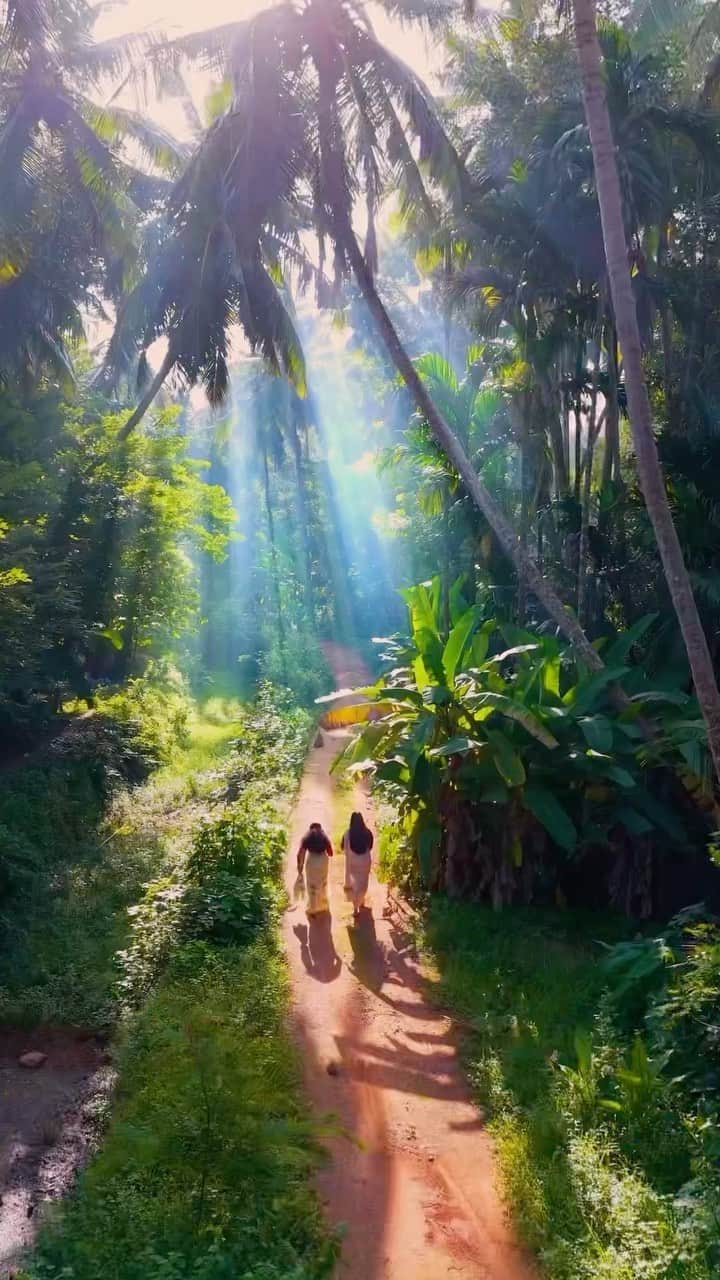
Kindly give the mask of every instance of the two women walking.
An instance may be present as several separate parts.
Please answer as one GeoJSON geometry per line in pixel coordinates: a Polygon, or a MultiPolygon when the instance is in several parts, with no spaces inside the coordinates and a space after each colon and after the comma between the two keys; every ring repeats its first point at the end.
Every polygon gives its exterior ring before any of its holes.
{"type": "Polygon", "coordinates": [[[345,855],[345,896],[353,903],[353,914],[356,919],[364,905],[368,889],[371,866],[370,854],[373,846],[373,834],[365,824],[362,814],[354,811],[351,816],[349,826],[342,838],[342,849],[345,855]]]}
{"type": "MultiPolygon", "coordinates": [[[[328,888],[329,859],[334,856],[331,841],[319,822],[311,823],[300,843],[297,855],[298,885],[302,880],[304,870],[308,901],[307,914],[312,917],[329,910],[328,888]]],[[[341,849],[345,856],[345,895],[353,905],[353,915],[356,920],[365,904],[371,867],[371,851],[373,844],[373,836],[360,813],[354,812],[351,816],[348,828],[342,837],[341,849]]]]}

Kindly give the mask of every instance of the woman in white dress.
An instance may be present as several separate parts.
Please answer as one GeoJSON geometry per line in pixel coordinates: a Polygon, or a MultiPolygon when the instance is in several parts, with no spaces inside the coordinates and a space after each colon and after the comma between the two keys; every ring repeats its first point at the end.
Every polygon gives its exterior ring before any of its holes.
{"type": "Polygon", "coordinates": [[[353,903],[353,914],[356,920],[364,906],[368,889],[371,866],[371,852],[373,845],[373,834],[365,824],[362,814],[354,811],[351,816],[349,826],[342,839],[342,850],[345,856],[345,895],[353,903]]]}
{"type": "Polygon", "coordinates": [[[313,822],[301,840],[297,856],[298,880],[302,879],[304,867],[308,898],[307,911],[308,918],[330,911],[327,888],[329,867],[328,859],[333,856],[332,844],[319,822],[313,822]]]}

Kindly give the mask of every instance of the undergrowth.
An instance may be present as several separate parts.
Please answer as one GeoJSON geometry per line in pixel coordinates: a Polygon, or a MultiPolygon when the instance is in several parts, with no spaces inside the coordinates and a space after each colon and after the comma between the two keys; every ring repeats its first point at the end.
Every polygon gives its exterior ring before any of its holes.
{"type": "MultiPolygon", "coordinates": [[[[52,1022],[106,1030],[117,1017],[118,952],[125,950],[136,932],[137,918],[127,914],[144,893],[152,898],[175,874],[189,850],[193,831],[225,799],[228,788],[237,793],[251,756],[262,756],[263,777],[272,776],[291,791],[308,736],[308,716],[289,706],[287,695],[262,690],[252,711],[244,711],[236,701],[213,699],[206,707],[194,708],[174,679],[157,686],[136,679],[120,692],[102,694],[93,717],[74,722],[40,762],[0,773],[0,1022],[24,1024],[52,1022]]],[[[256,787],[262,792],[264,784],[257,776],[256,787]]]]}
{"type": "Polygon", "coordinates": [[[323,1225],[318,1204],[309,1188],[309,1175],[316,1159],[315,1137],[300,1105],[297,1062],[285,1027],[286,969],[271,935],[266,932],[247,948],[218,948],[200,940],[179,945],[162,981],[132,1025],[119,1059],[120,1087],[113,1121],[101,1152],[82,1177],[78,1194],[45,1228],[27,1275],[34,1280],[97,1280],[98,1275],[120,1280],[313,1280],[329,1274],[336,1250],[323,1225]]]}
{"type": "MultiPolygon", "coordinates": [[[[695,1084],[690,1080],[692,1054],[679,1048],[678,1018],[696,988],[701,959],[689,952],[687,934],[676,952],[668,948],[663,974],[648,961],[657,940],[623,941],[628,924],[601,916],[513,909],[497,913],[488,908],[436,898],[429,903],[423,939],[440,973],[437,997],[459,1016],[466,1031],[465,1066],[496,1142],[505,1189],[522,1237],[538,1255],[549,1280],[712,1280],[720,1269],[719,1192],[717,1173],[717,1101],[720,1097],[720,1070],[710,1045],[695,1057],[695,1084]]],[[[717,1026],[718,946],[712,979],[705,982],[705,999],[694,1025],[717,1026]]]]}
{"type": "Polygon", "coordinates": [[[332,1272],[338,1243],[327,1231],[308,1178],[319,1156],[317,1127],[310,1124],[301,1104],[298,1062],[286,1028],[287,978],[275,927],[281,896],[284,803],[291,801],[307,747],[311,718],[265,686],[237,724],[235,746],[208,789],[209,810],[190,809],[197,820],[132,911],[129,943],[122,953],[121,999],[125,1010],[118,1060],[119,1083],[114,1116],[101,1150],[81,1177],[76,1195],[45,1222],[24,1280],[98,1280],[186,1280],[320,1280],[332,1272]]]}
{"type": "Polygon", "coordinates": [[[160,764],[179,760],[191,741],[195,722],[190,702],[176,681],[154,686],[150,681],[134,680],[121,692],[103,695],[91,717],[75,717],[38,760],[0,773],[0,1021],[23,1023],[54,1022],[102,1028],[113,1019],[112,989],[118,974],[114,957],[128,934],[127,910],[160,857],[158,830],[148,840],[140,835],[143,819],[157,793],[154,782],[145,781],[160,764]]]}

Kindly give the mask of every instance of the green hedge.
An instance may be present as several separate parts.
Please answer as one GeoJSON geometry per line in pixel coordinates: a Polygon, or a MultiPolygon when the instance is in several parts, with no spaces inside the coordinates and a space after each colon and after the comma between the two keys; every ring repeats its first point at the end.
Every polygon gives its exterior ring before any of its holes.
{"type": "Polygon", "coordinates": [[[133,911],[132,940],[123,955],[122,991],[128,1012],[118,1061],[119,1086],[113,1119],[101,1151],[82,1176],[76,1196],[46,1224],[26,1274],[32,1280],[273,1280],[320,1280],[332,1273],[338,1245],[326,1228],[309,1179],[319,1157],[317,1128],[307,1117],[301,1100],[299,1064],[287,1028],[287,974],[276,931],[285,836],[271,800],[283,801],[299,775],[311,722],[286,705],[274,706],[270,690],[263,689],[258,704],[246,714],[236,756],[227,770],[238,799],[196,830],[191,849],[172,874],[152,884],[133,911]],[[272,745],[274,774],[268,774],[266,741],[272,745]]]}

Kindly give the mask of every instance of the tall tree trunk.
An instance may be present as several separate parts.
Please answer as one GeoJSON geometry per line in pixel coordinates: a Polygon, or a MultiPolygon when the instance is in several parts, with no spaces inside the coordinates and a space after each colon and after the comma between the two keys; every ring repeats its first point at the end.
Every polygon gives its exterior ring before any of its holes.
{"type": "Polygon", "coordinates": [[[688,654],[696,693],[705,719],[716,775],[720,780],[720,697],[708,645],[701,623],[668,501],[653,432],[650,405],[643,373],[641,343],[628,260],[619,177],[607,101],[601,51],[597,33],[594,0],[573,0],[577,49],[582,75],[586,116],[590,134],[610,287],[624,366],[630,419],[640,484],[656,536],[663,567],[688,654]]]}
{"type": "Polygon", "coordinates": [[[175,357],[169,347],[159,369],[150,383],[135,409],[119,431],[117,439],[121,442],[127,439],[134,429],[138,425],[159,392],[175,363],[175,357]]]}
{"type": "MultiPolygon", "coordinates": [[[[525,554],[528,544],[528,536],[530,525],[531,495],[530,480],[530,437],[529,424],[531,412],[530,398],[524,391],[521,395],[519,405],[510,404],[510,414],[518,446],[519,462],[520,514],[518,540],[521,551],[525,554]]],[[[524,626],[527,611],[526,590],[526,580],[519,575],[517,597],[517,621],[520,626],[524,626]]]]}
{"type": "Polygon", "coordinates": [[[581,497],[582,433],[582,385],[585,362],[585,343],[580,320],[578,324],[579,331],[576,349],[574,410],[575,422],[574,449],[574,493],[575,501],[579,505],[581,497]]]}
{"type": "MultiPolygon", "coordinates": [[[[667,298],[661,296],[659,307],[661,326],[663,365],[663,384],[666,412],[669,416],[671,410],[673,374],[672,322],[669,304],[667,298]]],[[[668,226],[670,215],[663,214],[660,228],[657,255],[657,269],[661,284],[667,264],[668,244],[668,226]]]]}
{"type": "MultiPolygon", "coordinates": [[[[568,471],[566,457],[567,418],[566,401],[560,385],[556,386],[554,396],[548,378],[542,377],[539,381],[540,396],[547,409],[547,422],[553,460],[554,474],[554,495],[557,500],[566,495],[569,483],[568,471]]],[[[559,383],[563,379],[561,369],[559,383]]]]}
{"type": "Polygon", "coordinates": [[[606,328],[607,369],[608,377],[608,404],[605,428],[605,453],[603,463],[602,488],[607,489],[614,478],[616,483],[620,483],[619,386],[619,377],[617,353],[617,337],[614,325],[609,319],[606,328]]]}
{"type": "Polygon", "coordinates": [[[552,584],[543,576],[525,548],[521,547],[511,525],[472,465],[459,440],[437,408],[402,343],[375,287],[374,280],[359,246],[347,210],[339,200],[334,207],[335,235],[347,258],[362,294],[375,321],[389,356],[438,443],[457,471],[468,493],[484,515],[503,549],[513,562],[515,569],[574,648],[578,657],[593,671],[600,671],[604,664],[575,618],[565,607],[552,584]]]}
{"type": "Polygon", "coordinates": [[[581,626],[585,626],[588,569],[589,535],[592,476],[595,445],[604,420],[605,410],[597,418],[597,386],[593,393],[593,403],[588,423],[588,438],[582,473],[581,521],[578,566],[577,616],[581,626]]]}
{"type": "Polygon", "coordinates": [[[281,671],[284,684],[288,683],[285,627],[282,611],[282,600],[281,596],[273,509],[272,504],[268,458],[266,448],[263,452],[263,469],[264,491],[271,555],[271,570],[275,600],[279,643],[280,643],[281,671]]]}
{"type": "MultiPolygon", "coordinates": [[[[305,473],[303,463],[301,442],[296,421],[292,416],[289,422],[289,430],[295,470],[297,489],[299,531],[302,553],[307,616],[312,621],[314,615],[312,577],[312,561],[309,538],[309,510],[307,498],[305,473]]],[[[292,408],[288,411],[292,414],[292,408]]]]}

